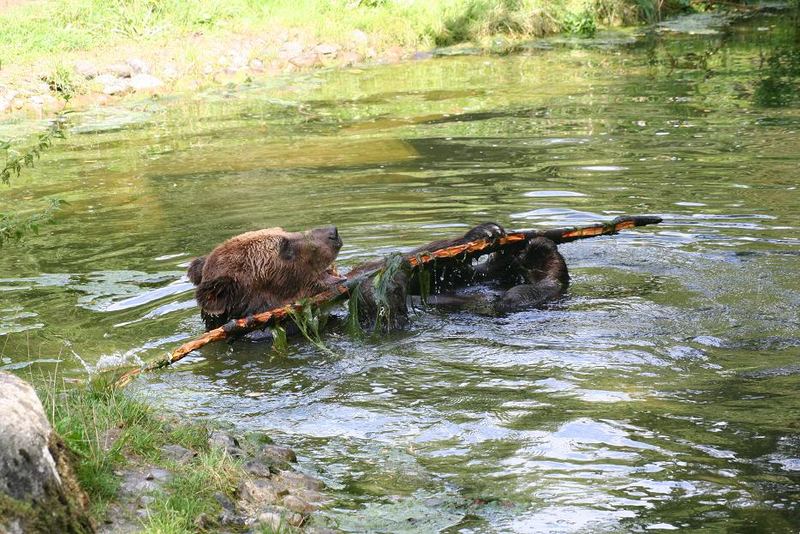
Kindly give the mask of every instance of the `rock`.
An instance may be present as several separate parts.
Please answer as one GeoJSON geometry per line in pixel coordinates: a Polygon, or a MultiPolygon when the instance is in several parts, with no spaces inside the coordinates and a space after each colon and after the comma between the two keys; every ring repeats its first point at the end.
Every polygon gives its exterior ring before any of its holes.
{"type": "Polygon", "coordinates": [[[248,473],[254,476],[263,478],[267,478],[271,477],[271,472],[268,465],[264,463],[257,460],[250,460],[243,465],[243,469],[248,473]]]}
{"type": "Polygon", "coordinates": [[[283,501],[283,505],[288,509],[294,512],[303,514],[307,514],[317,508],[302,499],[296,496],[290,494],[284,497],[283,501]]]}
{"type": "Polygon", "coordinates": [[[130,67],[132,74],[144,74],[149,73],[149,65],[144,61],[138,58],[129,58],[126,63],[130,67]]]}
{"type": "Polygon", "coordinates": [[[330,55],[335,56],[338,51],[338,47],[334,45],[330,44],[319,44],[314,49],[316,53],[323,55],[330,55]]]}
{"type": "Polygon", "coordinates": [[[283,59],[289,59],[294,58],[300,56],[303,52],[304,48],[302,44],[296,41],[289,41],[284,43],[278,52],[278,56],[283,59]]]}
{"type": "Polygon", "coordinates": [[[88,499],[79,486],[71,465],[72,457],[62,440],[53,430],[45,415],[42,405],[32,387],[22,380],[11,374],[0,372],[0,470],[0,532],[95,532],[94,526],[88,516],[88,499]]]}
{"type": "Polygon", "coordinates": [[[132,68],[128,64],[119,63],[110,65],[104,70],[108,73],[112,74],[118,77],[126,78],[130,78],[134,72],[132,68]]]}
{"type": "Polygon", "coordinates": [[[291,493],[296,496],[316,507],[323,504],[327,502],[326,496],[316,490],[297,488],[293,489],[291,493]]]}
{"type": "Polygon", "coordinates": [[[231,512],[235,511],[235,505],[228,496],[220,492],[213,493],[214,498],[223,509],[231,512]]]}
{"type": "Polygon", "coordinates": [[[149,90],[155,89],[162,86],[163,82],[157,77],[147,74],[135,74],[130,80],[130,87],[136,91],[149,90]]]}
{"type": "Polygon", "coordinates": [[[238,490],[241,500],[248,504],[258,507],[277,503],[284,492],[279,492],[278,488],[269,480],[259,479],[254,480],[245,480],[239,486],[238,490]]]}
{"type": "Polygon", "coordinates": [[[91,61],[87,60],[77,60],[73,65],[73,69],[75,72],[77,74],[88,80],[95,78],[98,74],[99,70],[95,64],[91,61]]]}
{"type": "Polygon", "coordinates": [[[296,488],[318,491],[323,489],[324,485],[321,481],[305,474],[293,471],[282,471],[275,479],[275,483],[281,487],[291,491],[296,488]]]}
{"type": "Polygon", "coordinates": [[[303,68],[308,68],[317,66],[321,64],[320,58],[318,54],[312,52],[293,57],[289,61],[290,63],[298,67],[303,68]]]}
{"type": "Polygon", "coordinates": [[[163,446],[161,449],[162,456],[167,459],[180,463],[184,463],[190,460],[196,456],[196,453],[179,445],[173,444],[163,446]]]}
{"type": "Polygon", "coordinates": [[[275,512],[265,512],[260,514],[257,518],[257,522],[261,525],[265,527],[270,529],[275,532],[281,532],[284,526],[283,518],[279,513],[275,512]]]}
{"type": "Polygon", "coordinates": [[[297,513],[291,512],[292,513],[285,514],[284,518],[289,525],[296,527],[300,527],[304,524],[306,520],[306,516],[297,513]]]}
{"type": "Polygon", "coordinates": [[[112,95],[121,94],[127,92],[131,89],[129,82],[127,79],[118,78],[112,75],[104,74],[95,78],[95,81],[102,84],[102,92],[107,95],[112,95]]]}
{"type": "Polygon", "coordinates": [[[195,518],[194,523],[195,528],[199,531],[204,531],[208,530],[213,527],[215,522],[209,515],[205,513],[201,513],[195,518]]]}
{"type": "Polygon", "coordinates": [[[264,69],[264,65],[262,61],[258,59],[254,59],[250,61],[249,66],[250,69],[256,72],[262,72],[264,69]]]}
{"type": "Polygon", "coordinates": [[[153,469],[124,471],[121,475],[123,480],[120,486],[120,493],[125,495],[136,496],[146,493],[154,492],[160,489],[164,483],[170,480],[171,474],[167,471],[162,469],[154,468],[153,469]]]}
{"type": "Polygon", "coordinates": [[[258,454],[259,457],[268,461],[284,463],[297,463],[297,458],[295,453],[292,449],[275,445],[268,444],[262,446],[258,454]]]}
{"type": "Polygon", "coordinates": [[[209,433],[208,442],[210,447],[224,449],[231,457],[242,457],[243,452],[237,439],[225,432],[219,430],[215,430],[209,433]]]}
{"type": "Polygon", "coordinates": [[[221,525],[238,526],[244,526],[246,522],[245,518],[233,512],[227,510],[223,510],[218,516],[218,520],[221,525]]]}

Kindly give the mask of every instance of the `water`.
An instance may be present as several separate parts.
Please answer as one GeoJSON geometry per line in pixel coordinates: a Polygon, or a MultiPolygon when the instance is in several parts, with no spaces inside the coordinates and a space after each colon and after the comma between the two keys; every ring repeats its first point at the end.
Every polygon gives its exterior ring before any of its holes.
{"type": "MultiPolygon", "coordinates": [[[[493,219],[513,229],[605,221],[621,213],[655,213],[665,217],[662,226],[562,246],[574,279],[567,298],[547,309],[491,319],[464,313],[421,312],[405,333],[358,342],[334,333],[325,338],[331,355],[299,341],[282,357],[263,345],[211,345],[170,370],[142,378],[130,389],[160,406],[266,433],[299,450],[302,468],[322,476],[337,500],[320,520],[349,531],[416,532],[596,532],[684,530],[694,532],[796,532],[800,527],[800,366],[800,238],[800,34],[795,20],[785,14],[756,18],[711,35],[640,38],[638,44],[532,47],[526,54],[503,57],[453,57],[359,70],[319,73],[240,88],[73,115],[71,134],[4,193],[1,208],[34,208],[51,195],[70,201],[54,227],[2,251],[0,262],[0,366],[34,378],[57,370],[78,378],[96,368],[157,357],[203,330],[184,272],[188,261],[239,231],[278,225],[296,230],[335,222],[344,238],[341,266],[463,231],[471,224],[493,219]]],[[[25,131],[31,124],[4,124],[3,134],[25,131]]]]}

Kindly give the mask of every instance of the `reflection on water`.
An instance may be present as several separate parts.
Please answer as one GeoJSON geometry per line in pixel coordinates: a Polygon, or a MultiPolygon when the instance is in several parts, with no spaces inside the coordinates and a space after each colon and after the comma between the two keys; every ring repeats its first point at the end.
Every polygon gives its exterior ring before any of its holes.
{"type": "Polygon", "coordinates": [[[735,531],[795,532],[800,526],[800,414],[798,358],[800,323],[798,158],[800,133],[798,30],[790,16],[760,17],[726,30],[700,36],[648,37],[620,48],[555,46],[505,58],[455,57],[362,70],[327,72],[168,102],[144,101],[129,109],[109,109],[74,115],[72,135],[4,193],[2,208],[30,207],[55,194],[71,202],[59,223],[0,256],[0,367],[26,373],[58,369],[75,374],[159,355],[203,330],[184,273],[188,261],[234,233],[278,224],[294,230],[336,222],[345,241],[340,260],[345,266],[493,219],[514,229],[583,224],[625,213],[657,213],[666,221],[656,228],[562,246],[574,276],[568,297],[547,309],[496,318],[421,310],[407,332],[357,342],[332,332],[326,339],[331,355],[297,342],[287,356],[276,356],[267,345],[211,345],[170,371],[139,379],[132,388],[158,405],[268,433],[301,451],[301,466],[325,478],[338,500],[323,519],[346,530],[395,532],[735,531]]]}

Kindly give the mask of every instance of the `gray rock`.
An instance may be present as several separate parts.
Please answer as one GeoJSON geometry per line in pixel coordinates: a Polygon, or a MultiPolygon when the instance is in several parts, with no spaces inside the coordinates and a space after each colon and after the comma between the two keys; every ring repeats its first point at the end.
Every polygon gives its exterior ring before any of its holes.
{"type": "Polygon", "coordinates": [[[284,518],[289,525],[296,527],[301,527],[305,522],[307,517],[304,515],[292,512],[291,512],[284,515],[284,518]]]}
{"type": "Polygon", "coordinates": [[[271,472],[268,465],[264,463],[257,460],[250,460],[243,465],[243,469],[248,473],[256,477],[266,478],[270,478],[272,473],[271,472]]]}
{"type": "Polygon", "coordinates": [[[242,457],[243,452],[237,439],[228,433],[219,430],[215,430],[210,433],[208,439],[209,446],[212,448],[219,448],[225,450],[231,457],[242,457]]]}
{"type": "Polygon", "coordinates": [[[317,491],[323,489],[324,485],[321,481],[305,474],[293,471],[283,471],[274,479],[275,483],[286,490],[291,491],[294,489],[305,489],[317,491]]]}
{"type": "Polygon", "coordinates": [[[265,512],[258,515],[257,520],[259,524],[276,532],[279,532],[284,526],[284,522],[282,517],[280,513],[274,512],[265,512]]]}
{"type": "Polygon", "coordinates": [[[220,492],[213,493],[214,498],[223,509],[227,511],[234,512],[235,510],[235,505],[228,496],[220,492]]]}
{"type": "Polygon", "coordinates": [[[309,503],[298,497],[290,494],[284,497],[283,501],[283,505],[288,509],[294,512],[304,514],[308,514],[316,508],[309,503]]]}
{"type": "Polygon", "coordinates": [[[120,493],[124,495],[135,496],[147,493],[151,493],[161,489],[164,483],[170,480],[172,475],[167,471],[162,469],[152,468],[154,469],[123,471],[122,476],[123,480],[120,486],[120,493]]]}
{"type": "Polygon", "coordinates": [[[246,480],[241,483],[238,490],[241,500],[245,503],[259,507],[277,503],[282,495],[286,491],[280,491],[271,481],[263,479],[257,479],[255,480],[246,480]]]}
{"type": "Polygon", "coordinates": [[[87,514],[88,500],[78,485],[72,468],[70,455],[63,442],[53,430],[45,415],[42,405],[32,387],[16,376],[0,372],[0,468],[0,532],[94,532],[94,527],[87,514]]]}
{"type": "Polygon", "coordinates": [[[190,460],[196,456],[196,453],[182,446],[174,444],[162,446],[161,450],[162,456],[167,459],[180,463],[184,463],[190,460]]]}
{"type": "Polygon", "coordinates": [[[264,65],[262,61],[258,59],[254,59],[250,61],[249,66],[250,69],[256,72],[262,72],[264,69],[264,65]]]}
{"type": "Polygon", "coordinates": [[[137,91],[148,90],[155,89],[162,86],[163,82],[157,77],[147,74],[135,74],[130,80],[130,87],[137,91]]]}
{"type": "Polygon", "coordinates": [[[297,463],[297,458],[295,453],[292,449],[275,445],[268,444],[262,446],[258,453],[258,457],[271,463],[297,463]]]}

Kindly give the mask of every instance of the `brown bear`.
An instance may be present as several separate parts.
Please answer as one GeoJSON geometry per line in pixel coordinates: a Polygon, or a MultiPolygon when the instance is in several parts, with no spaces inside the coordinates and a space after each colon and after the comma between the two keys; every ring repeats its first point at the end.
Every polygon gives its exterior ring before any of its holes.
{"type": "Polygon", "coordinates": [[[213,329],[233,319],[244,317],[313,295],[343,280],[334,273],[332,264],[343,244],[335,226],[289,233],[281,228],[271,228],[248,232],[231,238],[216,247],[209,255],[195,259],[189,266],[188,277],[197,287],[196,296],[207,329],[213,329]]]}
{"type": "MultiPolygon", "coordinates": [[[[316,294],[343,280],[330,267],[343,243],[335,226],[301,232],[287,232],[278,227],[240,234],[219,245],[207,256],[193,260],[188,271],[189,279],[197,286],[196,297],[208,330],[234,319],[241,318],[316,294]]],[[[498,252],[490,254],[483,263],[457,262],[435,263],[428,267],[431,283],[432,304],[468,305],[482,298],[495,313],[507,313],[538,306],[560,295],[570,282],[567,267],[554,242],[539,236],[514,253],[498,252]],[[490,286],[493,290],[482,295],[471,292],[461,296],[457,290],[478,285],[490,286]]],[[[376,292],[375,279],[359,288],[359,321],[368,328],[398,329],[407,323],[407,301],[409,295],[421,295],[420,276],[411,276],[407,264],[381,282],[384,286],[376,292]]],[[[485,223],[456,238],[434,242],[411,251],[411,255],[481,239],[493,239],[505,234],[505,230],[496,223],[485,223]]],[[[349,273],[350,278],[380,265],[380,261],[361,264],[349,273]]]]}

